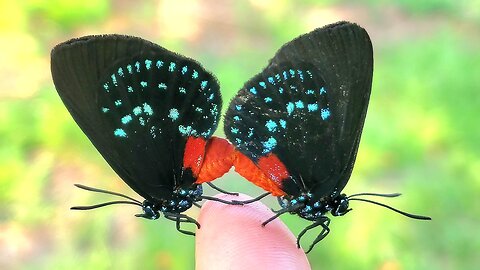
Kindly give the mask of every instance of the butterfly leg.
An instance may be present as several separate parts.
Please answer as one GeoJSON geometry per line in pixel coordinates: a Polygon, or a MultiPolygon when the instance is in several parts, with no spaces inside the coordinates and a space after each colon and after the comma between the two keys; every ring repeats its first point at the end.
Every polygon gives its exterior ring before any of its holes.
{"type": "Polygon", "coordinates": [[[262,223],[262,226],[266,226],[266,225],[280,216],[288,212],[294,212],[299,209],[304,207],[304,205],[302,204],[296,204],[298,205],[293,205],[286,208],[281,209],[277,211],[276,211],[275,215],[268,219],[262,223]]]}
{"type": "Polygon", "coordinates": [[[215,197],[207,196],[202,195],[197,198],[208,200],[215,201],[230,205],[242,205],[242,203],[238,201],[232,200],[234,201],[228,201],[220,199],[215,197]]]}
{"type": "Polygon", "coordinates": [[[186,215],[177,213],[165,213],[165,218],[176,222],[176,229],[180,232],[189,235],[195,236],[195,233],[193,232],[181,229],[181,223],[192,223],[196,225],[198,229],[199,227],[200,229],[200,224],[194,219],[186,215]]]}
{"type": "Polygon", "coordinates": [[[329,227],[328,227],[330,223],[330,219],[327,217],[322,217],[317,221],[313,224],[317,226],[319,225],[323,228],[319,235],[316,238],[309,247],[307,251],[306,252],[307,254],[312,250],[315,245],[326,237],[330,231],[329,227]]]}
{"type": "Polygon", "coordinates": [[[259,196],[255,198],[249,200],[243,201],[232,200],[232,202],[236,203],[240,205],[242,205],[252,203],[258,201],[267,196],[270,195],[270,192],[269,192],[262,194],[259,196]]]}
{"type": "Polygon", "coordinates": [[[193,205],[199,208],[201,208],[201,205],[195,202],[192,202],[193,205]]]}
{"type": "MultiPolygon", "coordinates": [[[[280,206],[283,206],[284,204],[284,203],[281,197],[277,197],[277,200],[280,206]]],[[[277,210],[271,209],[272,212],[277,213],[281,211],[283,209],[277,210]]]]}
{"type": "Polygon", "coordinates": [[[214,189],[222,193],[230,195],[238,196],[239,194],[235,192],[229,192],[222,189],[218,187],[212,183],[210,182],[206,182],[207,184],[208,185],[214,189]]]}

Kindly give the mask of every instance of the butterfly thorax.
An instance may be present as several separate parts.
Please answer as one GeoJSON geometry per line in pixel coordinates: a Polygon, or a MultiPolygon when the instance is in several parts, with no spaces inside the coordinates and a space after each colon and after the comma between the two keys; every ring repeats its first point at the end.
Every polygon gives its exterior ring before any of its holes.
{"type": "Polygon", "coordinates": [[[193,203],[201,200],[200,196],[204,193],[201,185],[195,185],[188,188],[179,188],[173,191],[173,193],[170,199],[153,202],[150,200],[145,200],[142,205],[142,209],[144,213],[136,216],[154,220],[160,218],[160,212],[165,213],[181,213],[192,207],[193,203]]]}
{"type": "Polygon", "coordinates": [[[329,195],[321,198],[316,198],[311,192],[304,193],[296,197],[284,196],[279,199],[280,206],[285,209],[288,208],[292,209],[290,213],[299,215],[301,217],[313,221],[317,220],[325,216],[329,211],[334,216],[341,216],[350,211],[348,199],[346,194],[339,194],[336,190],[329,195]]]}

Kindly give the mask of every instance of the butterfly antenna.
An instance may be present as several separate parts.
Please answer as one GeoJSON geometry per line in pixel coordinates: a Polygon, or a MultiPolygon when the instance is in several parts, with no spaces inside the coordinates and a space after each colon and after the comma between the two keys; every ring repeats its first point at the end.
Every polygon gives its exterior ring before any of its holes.
{"type": "Polygon", "coordinates": [[[357,193],[359,194],[354,194],[347,197],[347,199],[349,199],[353,197],[364,196],[369,196],[386,197],[397,197],[401,195],[401,193],[382,194],[379,193],[357,193]]]}
{"type": "MultiPolygon", "coordinates": [[[[371,203],[380,206],[384,207],[391,210],[408,217],[413,219],[426,220],[431,220],[431,218],[426,216],[423,216],[407,213],[392,207],[379,202],[373,201],[367,199],[357,198],[351,198],[351,195],[349,199],[349,201],[361,201],[371,203]]],[[[397,197],[395,196],[380,196],[383,197],[397,197]]],[[[382,195],[394,195],[392,194],[379,194],[382,195]]],[[[377,194],[378,195],[373,195],[375,196],[379,195],[377,194]]]]}
{"type": "Polygon", "coordinates": [[[129,199],[129,201],[115,201],[107,202],[89,206],[76,206],[69,208],[72,210],[88,210],[95,209],[97,208],[115,204],[130,204],[137,205],[141,207],[143,207],[142,203],[139,201],[126,195],[119,193],[101,189],[90,187],[84,185],[78,184],[73,184],[78,188],[93,192],[101,193],[106,194],[117,196],[124,198],[129,199]]]}
{"type": "Polygon", "coordinates": [[[142,204],[136,202],[128,201],[110,201],[112,202],[107,202],[89,206],[76,206],[69,208],[72,210],[90,210],[106,206],[110,205],[119,204],[130,204],[137,205],[141,207],[142,207],[142,204]]]}
{"type": "Polygon", "coordinates": [[[84,185],[78,184],[74,184],[74,186],[78,187],[78,188],[93,192],[95,192],[107,194],[122,197],[131,200],[131,201],[136,203],[136,204],[141,206],[142,204],[141,202],[135,199],[123,194],[111,191],[101,189],[90,187],[84,185]]]}

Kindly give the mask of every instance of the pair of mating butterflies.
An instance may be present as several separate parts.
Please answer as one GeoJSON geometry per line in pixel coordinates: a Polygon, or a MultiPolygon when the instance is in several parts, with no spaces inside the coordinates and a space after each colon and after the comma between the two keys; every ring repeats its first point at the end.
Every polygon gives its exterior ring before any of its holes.
{"type": "Polygon", "coordinates": [[[375,203],[415,219],[431,219],[427,217],[409,214],[359,196],[373,196],[394,197],[401,194],[360,193],[349,196],[341,193],[352,172],[370,96],[373,67],[373,57],[371,41],[366,31],[357,25],[347,22],[339,22],[315,30],[286,43],[270,61],[265,69],[247,82],[230,103],[225,118],[225,133],[229,141],[212,135],[219,123],[222,101],[217,80],[197,62],[137,37],[116,35],[90,36],[71,40],[56,46],[52,51],[52,76],[59,95],[77,123],[116,173],[136,192],[144,198],[144,202],[113,192],[77,185],[84,189],[116,195],[128,199],[73,209],[91,209],[110,204],[127,203],[141,206],[144,212],[136,216],[158,219],[161,212],[168,219],[175,221],[180,232],[192,234],[179,228],[182,222],[198,224],[194,219],[182,213],[202,199],[216,199],[202,195],[202,183],[209,183],[229,171],[232,166],[242,176],[278,198],[282,209],[262,225],[285,213],[294,213],[313,222],[299,234],[297,245],[305,232],[320,225],[322,229],[307,252],[328,234],[330,220],[326,215],[340,216],[350,211],[349,202],[353,200],[375,203]]]}

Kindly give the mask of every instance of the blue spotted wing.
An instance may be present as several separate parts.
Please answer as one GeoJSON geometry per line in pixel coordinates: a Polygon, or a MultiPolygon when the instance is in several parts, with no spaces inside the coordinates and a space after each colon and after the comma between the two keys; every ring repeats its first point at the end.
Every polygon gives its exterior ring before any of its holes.
{"type": "Polygon", "coordinates": [[[116,35],[90,36],[68,41],[58,45],[52,50],[51,59],[52,76],[57,90],[61,98],[77,123],[109,164],[128,185],[139,194],[151,202],[167,200],[175,189],[192,186],[196,179],[191,173],[187,173],[183,167],[183,159],[186,142],[189,137],[209,139],[217,127],[221,105],[221,97],[216,79],[199,64],[193,60],[169,51],[148,41],[135,37],[116,35]]]}
{"type": "MultiPolygon", "coordinates": [[[[373,68],[372,46],[368,35],[364,29],[355,24],[344,22],[339,22],[313,31],[297,38],[283,46],[270,61],[266,68],[247,82],[230,103],[225,120],[225,134],[238,150],[258,165],[262,158],[276,156],[288,171],[289,178],[277,179],[276,183],[286,194],[294,196],[308,192],[313,193],[316,198],[321,198],[332,193],[335,189],[341,191],[349,179],[354,164],[369,100],[373,68]]],[[[271,163],[264,172],[271,175],[273,180],[283,166],[271,163]]],[[[256,179],[250,179],[254,184],[256,179]]]]}

